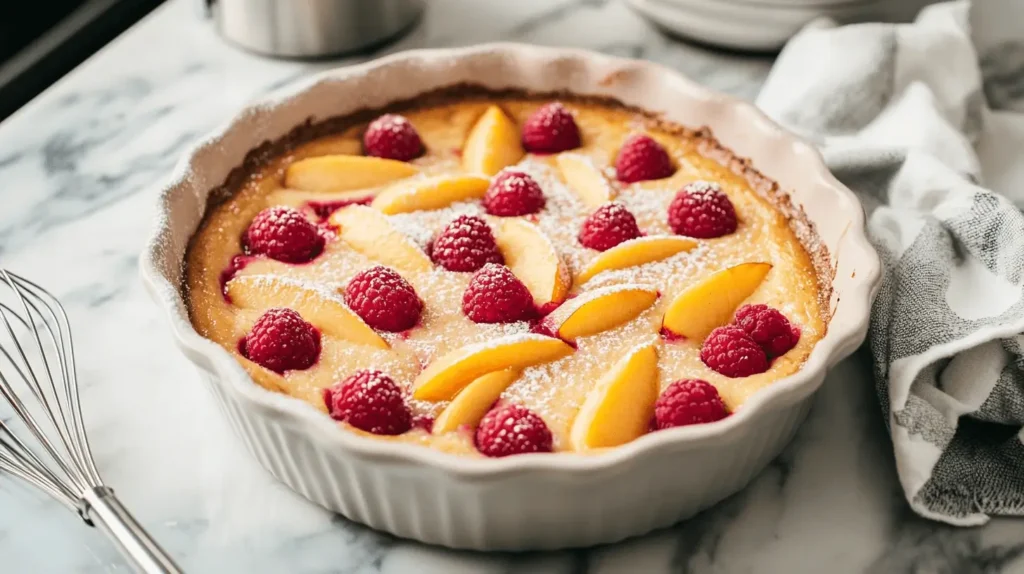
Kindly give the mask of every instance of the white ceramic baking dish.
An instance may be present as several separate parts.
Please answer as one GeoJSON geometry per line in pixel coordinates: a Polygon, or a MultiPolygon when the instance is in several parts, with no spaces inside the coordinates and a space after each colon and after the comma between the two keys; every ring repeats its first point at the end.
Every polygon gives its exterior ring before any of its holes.
{"type": "Polygon", "coordinates": [[[157,303],[165,309],[181,349],[196,365],[246,446],[271,473],[310,500],[368,526],[424,542],[469,549],[551,549],[611,542],[676,523],[738,491],[786,446],[804,418],[828,368],[855,350],[865,337],[871,300],[879,279],[879,259],[864,235],[864,212],[852,193],[832,178],[815,149],[787,133],[751,105],[709,91],[654,63],[615,58],[584,51],[501,44],[462,49],[413,51],[318,75],[249,107],[186,153],[160,195],[159,217],[140,264],[144,279],[157,303]],[[835,272],[828,333],[816,346],[802,370],[756,394],[732,416],[720,422],[658,432],[598,455],[535,454],[496,459],[460,457],[409,444],[373,440],[345,431],[307,403],[260,388],[228,353],[192,329],[181,293],[183,262],[188,243],[203,217],[207,196],[259,143],[279,138],[301,123],[373,108],[464,82],[491,88],[596,95],[654,112],[685,126],[709,126],[720,141],[791,192],[792,202],[815,227],[835,272]]]}

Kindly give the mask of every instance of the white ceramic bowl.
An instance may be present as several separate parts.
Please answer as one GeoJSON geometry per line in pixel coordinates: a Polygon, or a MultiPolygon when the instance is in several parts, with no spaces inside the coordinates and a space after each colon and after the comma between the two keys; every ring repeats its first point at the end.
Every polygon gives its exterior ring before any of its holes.
{"type": "Polygon", "coordinates": [[[181,350],[196,364],[246,446],[270,472],[304,496],[355,521],[401,536],[452,547],[476,549],[550,549],[612,542],[678,522],[736,492],[781,451],[795,433],[829,367],[856,349],[864,339],[871,299],[879,278],[879,259],[864,236],[864,214],[855,197],[829,174],[816,150],[784,131],[751,105],[709,91],[658,65],[581,51],[500,44],[461,49],[413,51],[322,74],[247,108],[186,153],[161,195],[158,222],[140,263],[144,279],[157,303],[166,310],[181,350]],[[231,355],[197,333],[190,324],[181,292],[184,257],[189,240],[202,219],[207,196],[257,144],[280,137],[302,122],[346,114],[463,82],[495,89],[516,88],[537,92],[563,92],[610,97],[688,126],[710,126],[720,141],[791,191],[794,204],[805,212],[831,254],[835,275],[828,333],[816,346],[802,370],[756,394],[732,416],[720,422],[653,433],[600,455],[534,454],[497,459],[460,457],[409,444],[378,441],[346,432],[307,403],[258,387],[231,355]]]}

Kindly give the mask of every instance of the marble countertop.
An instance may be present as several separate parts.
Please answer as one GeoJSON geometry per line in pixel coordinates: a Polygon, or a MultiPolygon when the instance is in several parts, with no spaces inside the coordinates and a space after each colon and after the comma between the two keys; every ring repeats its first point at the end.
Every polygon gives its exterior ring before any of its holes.
{"type": "MultiPolygon", "coordinates": [[[[459,553],[403,541],[354,524],[316,508],[278,484],[252,460],[224,422],[192,367],[176,350],[162,318],[138,281],[137,257],[150,225],[158,186],[186,146],[255,97],[303,75],[344,61],[305,64],[257,58],[225,45],[195,15],[189,0],[170,1],[0,126],[0,261],[52,289],[65,303],[75,331],[86,416],[100,470],[138,517],[189,572],[305,572],[388,573],[525,572],[538,573],[693,572],[1024,572],[1024,521],[994,520],[982,529],[952,529],[912,516],[902,499],[866,360],[855,355],[833,371],[793,445],[741,493],[687,523],[625,543],[590,550],[516,554],[459,553]]],[[[770,59],[723,54],[683,44],[660,33],[613,0],[520,0],[516,2],[432,0],[425,18],[411,35],[385,50],[461,45],[498,40],[569,45],[660,61],[712,87],[752,100],[771,63],[770,59]]],[[[19,484],[0,479],[0,570],[7,572],[129,572],[106,541],[63,508],[19,484]]]]}

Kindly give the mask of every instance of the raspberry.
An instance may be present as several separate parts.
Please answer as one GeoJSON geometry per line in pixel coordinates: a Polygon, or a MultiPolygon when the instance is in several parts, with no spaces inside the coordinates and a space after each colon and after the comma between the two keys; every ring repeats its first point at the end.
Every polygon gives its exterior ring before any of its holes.
{"type": "Polygon", "coordinates": [[[480,216],[460,215],[450,222],[433,241],[431,245],[430,255],[433,261],[450,271],[461,272],[470,272],[478,270],[488,263],[503,263],[504,259],[497,246],[491,229],[480,216]]]}
{"type": "Polygon", "coordinates": [[[499,216],[520,216],[535,213],[541,210],[545,204],[545,198],[540,186],[534,179],[524,172],[516,170],[503,170],[492,181],[483,199],[484,207],[489,214],[499,216]]]}
{"type": "Polygon", "coordinates": [[[701,350],[701,359],[708,367],[721,374],[733,378],[744,377],[764,372],[769,368],[767,358],[761,347],[743,330],[738,327],[729,325],[714,329],[704,341],[701,350]]]}
{"type": "Polygon", "coordinates": [[[404,400],[401,388],[388,376],[378,370],[360,370],[342,381],[324,390],[323,396],[330,415],[335,420],[345,422],[356,428],[378,435],[399,435],[411,429],[412,415],[404,400]]]}
{"type": "Polygon", "coordinates": [[[540,107],[527,119],[522,128],[522,143],[526,151],[533,153],[556,153],[576,148],[582,144],[579,129],[572,114],[560,103],[555,102],[540,107]]]}
{"type": "Polygon", "coordinates": [[[688,184],[679,191],[668,208],[668,221],[671,228],[678,234],[696,238],[706,239],[719,237],[733,233],[737,228],[737,216],[733,205],[717,184],[700,181],[688,184]]]}
{"type": "Polygon", "coordinates": [[[526,287],[506,266],[489,263],[474,274],[463,295],[462,308],[466,316],[477,323],[510,323],[528,318],[534,308],[532,296],[526,287]]]}
{"type": "Polygon", "coordinates": [[[781,312],[764,304],[743,305],[736,313],[733,323],[747,333],[765,352],[770,359],[783,355],[796,345],[800,337],[800,330],[791,324],[781,312]]]}
{"type": "Polygon", "coordinates": [[[578,237],[579,241],[583,246],[601,251],[609,249],[625,241],[642,236],[634,216],[622,205],[618,203],[609,203],[602,206],[592,213],[583,223],[578,237]]]}
{"type": "Polygon", "coordinates": [[[647,180],[654,180],[669,177],[674,173],[675,169],[669,156],[664,147],[648,135],[642,134],[636,134],[629,137],[620,149],[615,164],[618,180],[625,183],[630,183],[647,180]]]}
{"type": "Polygon", "coordinates": [[[272,308],[259,317],[243,341],[242,353],[250,360],[274,372],[281,373],[291,370],[304,370],[315,364],[318,359],[321,348],[320,333],[314,326],[303,320],[301,316],[293,310],[285,308],[272,308]]]}
{"type": "Polygon", "coordinates": [[[390,332],[400,332],[411,328],[417,324],[422,313],[423,303],[411,285],[393,269],[382,266],[376,266],[358,273],[347,285],[344,295],[345,303],[372,328],[390,332]]]}
{"type": "Polygon", "coordinates": [[[326,241],[315,225],[304,217],[299,211],[289,207],[277,206],[262,210],[254,217],[247,230],[245,239],[248,252],[262,254],[276,260],[289,263],[305,263],[319,255],[326,241]]]}
{"type": "Polygon", "coordinates": [[[421,139],[415,128],[408,119],[403,116],[395,114],[384,114],[377,118],[368,125],[363,137],[363,147],[366,155],[402,161],[409,161],[422,155],[425,150],[421,139]]]}
{"type": "Polygon", "coordinates": [[[716,388],[704,380],[694,379],[677,380],[669,385],[656,401],[654,427],[658,430],[694,424],[709,423],[725,418],[729,413],[716,388]]]}
{"type": "Polygon", "coordinates": [[[478,451],[489,457],[498,457],[537,452],[552,452],[552,434],[541,417],[516,403],[494,407],[483,417],[475,433],[475,440],[478,451]]]}

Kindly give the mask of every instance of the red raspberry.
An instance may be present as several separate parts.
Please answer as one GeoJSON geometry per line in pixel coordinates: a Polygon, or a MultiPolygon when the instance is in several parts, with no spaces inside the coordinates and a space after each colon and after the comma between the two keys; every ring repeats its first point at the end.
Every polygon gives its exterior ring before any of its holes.
{"type": "Polygon", "coordinates": [[[694,379],[686,379],[672,382],[659,397],[655,404],[655,429],[660,430],[674,427],[712,422],[725,418],[729,413],[716,388],[704,380],[694,379]]]}
{"type": "Polygon", "coordinates": [[[489,263],[474,274],[463,295],[462,308],[466,316],[477,323],[510,323],[528,318],[534,308],[532,296],[526,287],[506,266],[489,263]]]}
{"type": "Polygon", "coordinates": [[[533,153],[556,153],[576,148],[582,144],[579,129],[572,114],[560,102],[553,102],[540,107],[527,119],[522,128],[522,143],[526,151],[533,153]]]}
{"type": "Polygon", "coordinates": [[[502,457],[512,455],[539,452],[552,452],[552,435],[542,418],[524,407],[516,404],[506,404],[492,409],[483,417],[475,433],[475,440],[478,451],[489,457],[502,457]]]}
{"type": "Polygon", "coordinates": [[[541,210],[545,204],[545,198],[541,187],[534,179],[524,172],[516,170],[503,170],[492,181],[483,199],[484,207],[489,214],[499,216],[520,216],[535,213],[541,210]]]}
{"type": "Polygon", "coordinates": [[[307,219],[298,211],[289,207],[277,206],[262,210],[253,219],[246,232],[246,246],[249,252],[266,256],[279,261],[290,263],[305,263],[319,255],[326,241],[314,224],[307,219]]]}
{"type": "Polygon", "coordinates": [[[737,216],[733,205],[717,184],[700,181],[688,184],[679,191],[668,208],[668,223],[676,233],[690,237],[707,239],[719,237],[733,233],[737,228],[737,216]]]}
{"type": "Polygon", "coordinates": [[[733,323],[747,333],[765,352],[770,359],[783,355],[796,345],[800,337],[800,330],[791,324],[787,318],[779,311],[764,304],[743,305],[736,313],[733,323]]]}
{"type": "Polygon", "coordinates": [[[281,373],[286,371],[307,369],[317,362],[321,348],[320,333],[314,326],[307,322],[295,311],[287,308],[272,308],[259,317],[243,341],[242,353],[250,360],[274,372],[281,373]]]}
{"type": "Polygon", "coordinates": [[[433,261],[450,271],[463,272],[470,272],[478,270],[488,263],[503,263],[504,259],[497,246],[492,232],[487,223],[480,216],[460,215],[450,222],[435,239],[431,246],[430,255],[433,261]]]}
{"type": "Polygon", "coordinates": [[[342,381],[324,390],[323,395],[330,416],[335,420],[345,422],[356,428],[378,435],[399,435],[411,429],[412,415],[404,400],[401,388],[388,376],[378,370],[360,370],[342,381]]]}
{"type": "Polygon", "coordinates": [[[363,136],[363,147],[366,155],[402,161],[409,161],[422,155],[425,150],[421,139],[415,128],[408,119],[403,116],[395,114],[383,114],[369,124],[363,136]]]}
{"type": "Polygon", "coordinates": [[[761,347],[743,330],[735,326],[729,325],[714,329],[704,341],[701,350],[701,359],[708,367],[721,374],[733,378],[744,377],[764,372],[769,368],[767,358],[761,347]]]}
{"type": "Polygon", "coordinates": [[[592,213],[583,223],[578,237],[579,241],[583,246],[601,251],[609,249],[625,241],[636,238],[642,235],[633,214],[622,205],[618,203],[609,203],[602,206],[592,213]]]}
{"type": "Polygon", "coordinates": [[[376,266],[358,273],[348,284],[344,294],[345,303],[372,328],[390,332],[400,332],[414,327],[419,320],[423,309],[423,303],[411,285],[393,269],[382,266],[376,266]]]}
{"type": "Polygon", "coordinates": [[[674,173],[675,169],[669,156],[663,146],[646,134],[634,134],[627,139],[619,151],[615,164],[618,180],[625,183],[631,183],[640,181],[662,179],[670,176],[674,173]]]}

